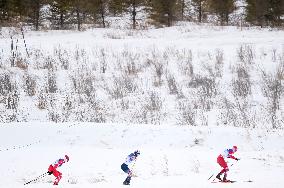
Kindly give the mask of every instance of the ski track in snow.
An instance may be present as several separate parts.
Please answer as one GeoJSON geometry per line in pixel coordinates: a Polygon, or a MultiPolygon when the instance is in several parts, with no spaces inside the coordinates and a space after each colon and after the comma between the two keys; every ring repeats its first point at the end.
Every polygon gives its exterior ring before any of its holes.
{"type": "Polygon", "coordinates": [[[250,130],[238,128],[228,128],[210,127],[210,131],[206,128],[165,126],[121,125],[110,124],[72,123],[56,124],[50,123],[14,123],[0,127],[0,148],[8,148],[12,145],[20,145],[40,139],[40,143],[23,148],[0,152],[2,165],[1,178],[0,187],[10,188],[23,187],[39,188],[52,187],[54,176],[48,176],[25,186],[23,184],[46,172],[50,163],[61,157],[66,153],[70,156],[70,161],[58,169],[64,174],[59,187],[78,188],[101,187],[105,188],[116,187],[123,187],[122,182],[126,176],[121,170],[120,166],[128,154],[136,149],[142,151],[133,169],[135,176],[132,180],[131,187],[139,188],[152,187],[171,187],[176,186],[184,188],[189,187],[199,188],[212,187],[237,187],[248,188],[259,187],[263,188],[267,187],[282,188],[281,178],[284,173],[283,143],[284,143],[283,131],[269,132],[258,130],[250,130]],[[212,174],[216,174],[220,169],[216,163],[216,157],[225,148],[234,144],[239,145],[239,150],[235,155],[242,159],[237,162],[229,160],[230,164],[234,163],[229,172],[229,179],[238,181],[231,184],[211,183],[215,176],[211,180],[207,180],[212,174]],[[203,140],[196,145],[196,139],[203,140]],[[250,139],[247,138],[249,131],[250,139]]]}

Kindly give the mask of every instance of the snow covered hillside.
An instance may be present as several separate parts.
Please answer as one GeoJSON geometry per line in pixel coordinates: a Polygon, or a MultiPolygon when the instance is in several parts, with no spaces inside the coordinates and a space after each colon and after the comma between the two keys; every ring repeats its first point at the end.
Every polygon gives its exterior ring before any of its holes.
{"type": "Polygon", "coordinates": [[[0,187],[11,188],[27,187],[32,188],[44,188],[53,187],[54,176],[48,176],[24,186],[23,184],[46,172],[49,164],[68,153],[70,161],[58,169],[64,174],[58,187],[67,188],[83,188],[100,187],[104,188],[125,187],[122,183],[126,176],[119,168],[124,161],[127,155],[137,149],[142,151],[133,169],[136,176],[132,180],[130,187],[134,188],[157,187],[171,188],[175,186],[182,188],[192,187],[197,188],[219,187],[250,188],[283,188],[282,178],[284,173],[284,131],[266,131],[258,129],[207,127],[188,127],[162,126],[128,125],[109,124],[75,123],[56,124],[50,123],[12,123],[0,126],[0,157],[1,163],[0,180],[0,187]],[[234,164],[230,169],[228,178],[238,182],[231,184],[212,183],[206,179],[215,174],[221,169],[216,163],[216,158],[225,148],[238,145],[238,152],[234,155],[242,159],[237,162],[229,159],[229,165],[234,164]]]}
{"type": "Polygon", "coordinates": [[[101,123],[176,124],[197,125],[207,126],[212,125],[231,125],[239,127],[252,127],[283,128],[284,64],[284,32],[280,30],[274,30],[255,28],[222,27],[207,25],[198,25],[190,23],[181,23],[176,27],[144,30],[106,29],[91,29],[84,32],[66,31],[53,31],[41,32],[25,31],[24,40],[21,32],[2,29],[2,35],[0,41],[0,122],[31,121],[43,121],[66,122],[81,121],[101,123]]]}

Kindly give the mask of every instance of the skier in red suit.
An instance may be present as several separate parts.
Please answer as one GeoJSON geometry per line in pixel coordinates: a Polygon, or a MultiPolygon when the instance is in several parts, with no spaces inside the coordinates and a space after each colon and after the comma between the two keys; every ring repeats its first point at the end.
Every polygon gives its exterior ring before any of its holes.
{"type": "Polygon", "coordinates": [[[63,159],[61,158],[57,160],[52,164],[50,165],[48,169],[48,173],[49,175],[53,174],[56,178],[54,182],[54,185],[58,185],[59,182],[62,177],[62,173],[58,171],[57,170],[58,167],[63,166],[61,165],[69,161],[69,158],[66,154],[63,159]]]}
{"type": "Polygon", "coordinates": [[[220,154],[217,159],[217,163],[223,168],[218,174],[218,175],[215,177],[221,181],[225,181],[224,182],[228,181],[227,178],[227,173],[229,170],[227,163],[224,158],[230,158],[238,161],[239,159],[233,156],[233,155],[237,150],[237,146],[233,146],[233,148],[231,149],[226,149],[223,154],[220,154]],[[224,176],[222,180],[221,177],[221,176],[224,172],[224,176]]]}

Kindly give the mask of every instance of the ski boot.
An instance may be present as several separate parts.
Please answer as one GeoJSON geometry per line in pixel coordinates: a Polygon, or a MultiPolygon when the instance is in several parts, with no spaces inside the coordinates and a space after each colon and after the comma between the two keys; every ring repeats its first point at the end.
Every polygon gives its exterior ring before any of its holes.
{"type": "Polygon", "coordinates": [[[215,177],[219,180],[222,181],[221,177],[219,177],[223,174],[221,172],[215,177]]]}
{"type": "Polygon", "coordinates": [[[231,180],[227,180],[227,174],[225,173],[222,181],[225,182],[229,182],[231,180]]]}
{"type": "Polygon", "coordinates": [[[130,185],[130,183],[131,177],[127,177],[123,183],[123,185],[130,185]]]}

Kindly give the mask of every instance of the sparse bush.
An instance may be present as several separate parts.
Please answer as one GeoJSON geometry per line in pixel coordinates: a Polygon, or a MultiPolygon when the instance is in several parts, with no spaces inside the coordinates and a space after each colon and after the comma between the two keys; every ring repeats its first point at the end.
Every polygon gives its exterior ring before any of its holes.
{"type": "Polygon", "coordinates": [[[42,93],[44,92],[42,90],[37,97],[37,107],[42,110],[47,108],[48,100],[46,94],[42,93]]]}
{"type": "Polygon", "coordinates": [[[263,94],[267,99],[268,102],[266,111],[267,110],[269,115],[271,124],[272,124],[272,128],[278,128],[281,124],[281,117],[279,117],[278,113],[280,110],[280,102],[284,92],[284,87],[283,83],[280,78],[281,78],[284,73],[282,68],[278,68],[277,73],[274,75],[270,75],[263,72],[262,79],[263,77],[263,83],[262,90],[263,94]]]}
{"type": "Polygon", "coordinates": [[[4,74],[0,74],[0,94],[5,96],[9,93],[12,92],[13,88],[11,81],[11,78],[9,74],[7,73],[2,73],[4,74]]]}
{"type": "Polygon", "coordinates": [[[236,96],[246,97],[251,94],[251,83],[249,74],[246,68],[242,66],[238,66],[236,71],[237,75],[237,79],[234,79],[232,82],[233,91],[233,95],[236,96]]]}
{"type": "Polygon", "coordinates": [[[151,124],[160,124],[163,117],[163,115],[161,112],[163,104],[163,102],[159,93],[152,91],[150,92],[149,92],[147,96],[145,96],[144,102],[140,101],[142,102],[142,106],[139,108],[140,107],[136,107],[136,113],[134,114],[133,121],[139,123],[146,124],[150,123],[151,124]]]}
{"type": "Polygon", "coordinates": [[[61,118],[60,113],[58,107],[57,109],[58,101],[57,102],[56,97],[52,94],[48,94],[48,114],[49,120],[58,123],[56,122],[61,122],[61,118]]]}
{"type": "Polygon", "coordinates": [[[56,48],[55,47],[54,54],[57,56],[62,69],[67,70],[69,69],[69,63],[70,65],[69,59],[69,55],[67,51],[68,50],[64,50],[59,46],[60,47],[56,48]]]}
{"type": "Polygon", "coordinates": [[[125,77],[119,77],[114,79],[112,88],[108,88],[108,91],[111,96],[115,99],[119,99],[124,97],[128,95],[130,93],[134,93],[138,88],[137,84],[135,83],[134,79],[128,76],[123,76],[125,77]]]}
{"type": "Polygon", "coordinates": [[[154,64],[155,77],[154,86],[158,87],[162,85],[162,76],[164,72],[164,65],[162,63],[158,62],[155,63],[154,61],[153,66],[154,64]]]}
{"type": "Polygon", "coordinates": [[[235,80],[232,81],[233,91],[234,95],[243,97],[247,97],[250,93],[251,95],[251,84],[249,80],[239,79],[235,80]]]}
{"type": "Polygon", "coordinates": [[[179,115],[178,118],[178,124],[185,125],[197,126],[196,120],[196,116],[197,116],[196,112],[193,108],[193,106],[188,103],[190,101],[179,101],[178,104],[179,115]]]}
{"type": "Polygon", "coordinates": [[[9,109],[17,110],[18,108],[19,99],[19,95],[15,89],[14,91],[9,93],[6,98],[6,108],[9,109]]]}
{"type": "Polygon", "coordinates": [[[46,57],[45,57],[41,68],[51,70],[55,70],[55,60],[50,56],[46,57]]]}
{"type": "Polygon", "coordinates": [[[27,60],[19,57],[17,59],[16,57],[15,63],[16,67],[21,68],[19,69],[26,70],[28,67],[28,63],[25,61],[27,60]]]}
{"type": "Polygon", "coordinates": [[[254,56],[255,58],[255,53],[253,47],[250,45],[241,45],[239,49],[237,51],[238,57],[240,62],[242,62],[246,64],[253,64],[254,56]]]}
{"type": "Polygon", "coordinates": [[[48,73],[47,88],[46,88],[48,93],[56,93],[58,89],[57,84],[56,78],[57,78],[55,73],[53,71],[49,71],[48,73]]]}
{"type": "Polygon", "coordinates": [[[197,75],[189,82],[188,87],[196,88],[201,87],[201,90],[202,94],[208,97],[211,97],[216,95],[217,93],[216,83],[214,79],[208,78],[197,75]]]}
{"type": "Polygon", "coordinates": [[[168,87],[170,92],[170,94],[178,94],[178,89],[177,84],[174,77],[172,75],[168,75],[167,78],[168,87]]]}
{"type": "Polygon", "coordinates": [[[222,123],[226,125],[232,125],[236,127],[255,127],[254,119],[255,115],[252,108],[250,103],[248,102],[246,98],[240,98],[236,96],[235,96],[233,101],[227,100],[229,99],[225,97],[222,102],[222,109],[220,116],[222,123]]]}
{"type": "Polygon", "coordinates": [[[93,95],[94,95],[95,91],[96,91],[95,87],[95,83],[94,83],[96,79],[95,78],[91,73],[86,73],[83,71],[77,71],[80,73],[73,75],[70,76],[74,87],[75,92],[79,94],[84,94],[89,97],[93,95]]]}
{"type": "Polygon", "coordinates": [[[219,50],[216,50],[215,61],[215,66],[216,76],[221,77],[222,77],[224,62],[224,55],[223,51],[219,50]]]}
{"type": "Polygon", "coordinates": [[[34,96],[36,92],[36,80],[31,77],[30,75],[26,74],[25,73],[23,80],[24,78],[24,89],[28,96],[34,96]]]}

